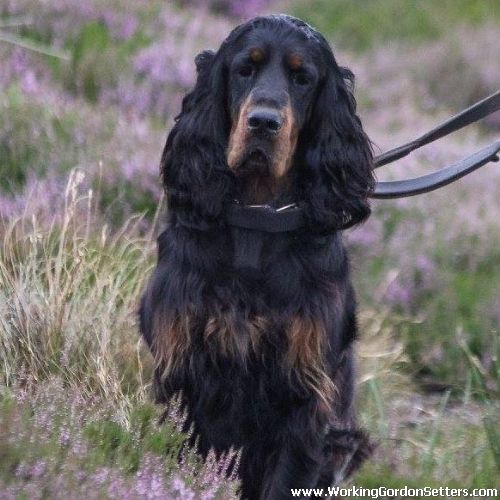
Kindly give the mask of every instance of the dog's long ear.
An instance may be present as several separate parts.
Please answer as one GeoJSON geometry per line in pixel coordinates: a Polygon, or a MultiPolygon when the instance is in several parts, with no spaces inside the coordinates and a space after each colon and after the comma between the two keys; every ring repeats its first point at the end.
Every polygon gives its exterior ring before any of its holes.
{"type": "Polygon", "coordinates": [[[175,124],[167,139],[161,161],[161,170],[164,186],[167,193],[170,220],[194,228],[204,230],[216,224],[225,202],[229,199],[232,182],[231,175],[226,163],[226,154],[229,120],[225,105],[226,99],[226,71],[221,51],[216,54],[211,51],[204,51],[196,57],[197,79],[194,89],[183,98],[181,113],[175,118],[175,124]]]}
{"type": "Polygon", "coordinates": [[[348,69],[339,67],[329,50],[327,56],[328,73],[320,83],[309,122],[304,129],[304,136],[302,140],[303,185],[305,190],[305,202],[307,215],[310,225],[317,230],[352,226],[366,219],[370,213],[368,194],[374,187],[371,144],[362,127],[361,122],[356,113],[356,103],[352,92],[354,81],[353,75],[348,69]]]}

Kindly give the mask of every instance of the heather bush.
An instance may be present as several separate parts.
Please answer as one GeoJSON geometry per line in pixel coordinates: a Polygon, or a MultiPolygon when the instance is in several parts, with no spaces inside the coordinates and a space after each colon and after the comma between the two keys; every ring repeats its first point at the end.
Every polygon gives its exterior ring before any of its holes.
{"type": "Polygon", "coordinates": [[[142,0],[124,5],[120,1],[92,0],[83,3],[76,0],[62,0],[51,2],[45,2],[42,6],[39,2],[32,0],[6,0],[0,9],[0,15],[17,19],[21,18],[24,22],[20,23],[21,33],[31,35],[38,40],[52,42],[57,46],[63,46],[67,40],[77,38],[81,32],[82,27],[89,23],[100,22],[108,29],[110,34],[115,40],[128,41],[136,34],[140,17],[154,16],[160,2],[150,2],[146,0],[142,0]]]}
{"type": "Polygon", "coordinates": [[[0,152],[2,159],[0,166],[0,215],[13,217],[29,211],[38,213],[40,217],[50,218],[59,213],[53,203],[57,203],[50,194],[56,194],[66,182],[69,170],[76,167],[86,173],[84,184],[97,192],[101,209],[116,226],[122,223],[133,214],[146,213],[152,218],[160,199],[160,187],[158,181],[158,162],[163,140],[163,132],[138,117],[131,124],[126,115],[118,113],[112,108],[97,114],[92,106],[80,99],[61,99],[61,94],[45,83],[38,83],[36,93],[27,93],[18,83],[11,83],[0,95],[0,104],[4,112],[0,116],[0,152]],[[46,197],[36,196],[41,192],[45,193],[46,197]]]}
{"type": "Polygon", "coordinates": [[[358,49],[366,49],[373,45],[403,39],[409,40],[414,43],[430,39],[436,39],[464,24],[477,26],[489,20],[494,21],[500,19],[500,6],[495,0],[485,0],[478,2],[471,0],[443,0],[439,2],[428,2],[424,0],[403,3],[396,0],[374,0],[367,2],[360,0],[320,0],[304,1],[296,0],[291,2],[291,9],[294,14],[310,22],[343,46],[358,49]]]}
{"type": "MultiPolygon", "coordinates": [[[[444,110],[449,114],[451,110],[458,111],[497,91],[499,84],[500,64],[497,54],[498,50],[498,27],[493,23],[487,22],[479,29],[468,26],[461,26],[445,34],[437,41],[433,41],[418,45],[412,45],[407,40],[395,41],[368,51],[358,57],[349,59],[354,61],[359,89],[364,107],[375,108],[384,116],[392,116],[392,133],[407,132],[407,113],[411,113],[407,103],[412,103],[420,110],[432,114],[444,110]],[[404,104],[405,108],[399,115],[393,112],[392,105],[404,104]],[[389,105],[389,109],[379,109],[389,105]]],[[[484,128],[498,129],[499,113],[493,113],[481,123],[484,128]]],[[[418,121],[424,118],[419,112],[418,121]]]]}
{"type": "Polygon", "coordinates": [[[196,6],[200,8],[207,8],[216,13],[237,17],[235,18],[247,18],[263,14],[272,2],[268,0],[191,0],[179,0],[179,4],[183,6],[196,6]]]}
{"type": "Polygon", "coordinates": [[[59,113],[45,105],[38,105],[22,86],[12,84],[4,92],[0,93],[0,104],[2,111],[0,118],[0,156],[2,160],[0,164],[0,188],[3,192],[12,194],[17,192],[24,186],[30,177],[44,177],[49,172],[53,175],[66,173],[78,163],[78,151],[81,146],[78,142],[75,132],[78,117],[73,113],[63,111],[59,113]]]}
{"type": "Polygon", "coordinates": [[[17,28],[24,40],[48,43],[66,49],[66,58],[53,59],[50,64],[53,75],[60,79],[67,89],[93,102],[98,102],[107,106],[115,104],[126,110],[141,114],[152,114],[163,120],[175,113],[179,106],[181,97],[194,82],[194,58],[197,53],[208,46],[218,45],[231,26],[225,19],[213,16],[209,12],[181,11],[174,6],[157,1],[151,2],[139,2],[124,9],[99,0],[83,3],[72,0],[48,3],[41,8],[38,2],[30,0],[11,0],[5,9],[4,16],[26,16],[27,20],[17,28]]]}
{"type": "Polygon", "coordinates": [[[204,464],[185,445],[188,435],[181,431],[184,417],[176,401],[172,402],[165,425],[158,426],[159,410],[144,402],[136,401],[131,411],[121,412],[106,400],[96,395],[89,396],[76,387],[69,387],[59,378],[49,377],[41,384],[27,378],[10,389],[3,388],[0,396],[0,499],[29,498],[70,498],[111,499],[234,499],[236,482],[225,477],[226,471],[239,459],[234,452],[217,460],[212,456],[204,464]]]}

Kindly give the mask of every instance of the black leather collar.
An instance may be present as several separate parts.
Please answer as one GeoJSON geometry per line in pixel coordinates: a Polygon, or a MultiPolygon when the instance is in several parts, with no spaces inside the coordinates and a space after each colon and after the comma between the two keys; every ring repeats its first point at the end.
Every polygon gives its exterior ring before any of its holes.
{"type": "Polygon", "coordinates": [[[229,225],[249,229],[272,233],[287,232],[294,231],[304,226],[305,220],[303,209],[296,204],[291,204],[278,208],[274,208],[268,205],[243,205],[236,201],[229,206],[227,214],[227,221],[229,225]]]}

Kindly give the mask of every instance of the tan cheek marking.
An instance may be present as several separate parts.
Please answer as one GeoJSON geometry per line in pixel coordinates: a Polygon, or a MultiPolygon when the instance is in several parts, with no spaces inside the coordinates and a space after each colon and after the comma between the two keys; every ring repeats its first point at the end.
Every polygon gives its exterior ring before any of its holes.
{"type": "Polygon", "coordinates": [[[297,142],[298,132],[292,110],[290,105],[288,104],[284,111],[284,122],[275,146],[273,158],[273,171],[276,178],[280,179],[287,174],[291,166],[297,142]]]}
{"type": "Polygon", "coordinates": [[[248,134],[248,130],[246,125],[250,102],[250,98],[248,97],[241,107],[238,117],[233,122],[231,129],[227,153],[227,160],[228,166],[232,169],[236,168],[243,155],[248,134]]]}

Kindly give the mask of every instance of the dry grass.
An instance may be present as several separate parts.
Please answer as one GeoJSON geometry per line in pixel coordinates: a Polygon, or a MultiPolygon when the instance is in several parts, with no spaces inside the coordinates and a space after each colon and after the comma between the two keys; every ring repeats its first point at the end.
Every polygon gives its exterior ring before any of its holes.
{"type": "Polygon", "coordinates": [[[64,209],[59,220],[47,225],[39,221],[35,215],[29,218],[19,217],[4,224],[1,230],[2,252],[0,263],[0,357],[2,368],[0,375],[3,384],[11,385],[26,375],[38,381],[53,375],[61,376],[67,383],[118,401],[144,390],[144,352],[137,332],[136,315],[139,295],[151,265],[151,236],[139,237],[138,225],[141,218],[131,219],[120,229],[112,234],[106,225],[99,226],[92,191],[82,192],[83,173],[74,170],[70,175],[64,198],[64,209]]]}

